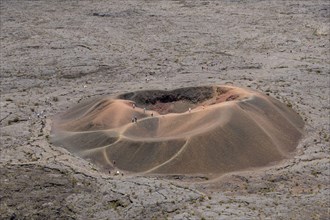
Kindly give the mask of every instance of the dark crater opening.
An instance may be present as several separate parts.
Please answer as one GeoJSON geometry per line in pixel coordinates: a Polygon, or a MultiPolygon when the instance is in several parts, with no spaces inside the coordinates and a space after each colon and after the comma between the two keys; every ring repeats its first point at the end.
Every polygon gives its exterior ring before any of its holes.
{"type": "Polygon", "coordinates": [[[169,91],[159,90],[149,90],[133,92],[122,94],[116,98],[134,101],[137,106],[146,108],[149,110],[153,110],[157,111],[161,114],[172,113],[180,113],[185,111],[189,108],[194,108],[200,103],[205,101],[211,99],[214,95],[213,87],[209,86],[203,87],[190,87],[177,89],[169,91]]]}

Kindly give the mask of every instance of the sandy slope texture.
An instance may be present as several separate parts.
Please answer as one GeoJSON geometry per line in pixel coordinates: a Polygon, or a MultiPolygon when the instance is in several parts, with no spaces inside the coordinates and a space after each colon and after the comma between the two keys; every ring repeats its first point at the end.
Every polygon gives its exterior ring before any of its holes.
{"type": "Polygon", "coordinates": [[[258,167],[289,157],[290,153],[295,149],[302,135],[303,121],[300,116],[285,105],[272,98],[250,90],[229,86],[206,86],[202,87],[190,87],[168,91],[154,90],[133,92],[120,95],[116,97],[104,97],[81,104],[56,117],[53,128],[53,143],[95,163],[105,170],[119,169],[132,172],[172,174],[220,174],[254,167],[258,167]]]}

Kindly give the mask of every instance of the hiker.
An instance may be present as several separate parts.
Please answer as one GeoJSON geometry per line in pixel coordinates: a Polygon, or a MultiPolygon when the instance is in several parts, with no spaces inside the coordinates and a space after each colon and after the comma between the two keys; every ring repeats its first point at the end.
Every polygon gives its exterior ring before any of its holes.
{"type": "Polygon", "coordinates": [[[134,102],[132,105],[132,106],[134,110],[136,106],[134,102]]]}
{"type": "Polygon", "coordinates": [[[189,113],[191,113],[191,108],[189,108],[189,113]]]}
{"type": "Polygon", "coordinates": [[[143,111],[145,114],[146,112],[146,108],[144,106],[143,111]]]}
{"type": "Polygon", "coordinates": [[[138,117],[134,116],[134,122],[137,123],[137,118],[138,117]]]}

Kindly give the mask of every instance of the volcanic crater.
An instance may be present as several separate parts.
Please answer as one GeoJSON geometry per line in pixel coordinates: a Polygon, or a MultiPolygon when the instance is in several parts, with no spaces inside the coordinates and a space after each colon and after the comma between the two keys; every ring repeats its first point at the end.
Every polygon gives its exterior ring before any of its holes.
{"type": "Polygon", "coordinates": [[[296,147],[303,134],[304,123],[300,116],[289,107],[273,98],[252,90],[226,85],[181,88],[169,91],[155,90],[149,90],[132,92],[109,97],[104,97],[79,104],[65,112],[54,117],[52,131],[52,140],[55,145],[65,148],[73,153],[94,163],[105,171],[114,169],[132,173],[155,174],[185,174],[220,175],[230,172],[265,166],[289,157],[296,147]]]}

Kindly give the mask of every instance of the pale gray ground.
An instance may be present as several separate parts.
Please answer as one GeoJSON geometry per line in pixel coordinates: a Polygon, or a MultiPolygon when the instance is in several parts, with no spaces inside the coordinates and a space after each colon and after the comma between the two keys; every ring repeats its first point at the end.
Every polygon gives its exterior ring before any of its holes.
{"type": "Polygon", "coordinates": [[[50,1],[3,1],[1,3],[1,88],[0,203],[0,218],[7,219],[136,219],[329,219],[329,134],[330,4],[327,0],[294,1],[224,0],[174,0],[50,1]],[[189,86],[226,83],[256,89],[275,97],[295,109],[306,121],[306,133],[293,158],[272,167],[227,175],[220,180],[199,184],[155,177],[116,176],[99,173],[95,166],[48,142],[52,115],[62,111],[83,99],[95,96],[113,94],[142,89],[168,89],[189,86]]]}

